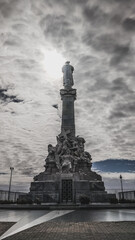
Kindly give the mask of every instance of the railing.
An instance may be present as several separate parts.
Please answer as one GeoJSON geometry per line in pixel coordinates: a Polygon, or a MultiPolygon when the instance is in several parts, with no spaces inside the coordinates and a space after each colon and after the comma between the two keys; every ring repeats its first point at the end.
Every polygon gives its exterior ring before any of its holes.
{"type": "MultiPolygon", "coordinates": [[[[89,190],[84,188],[82,189],[72,189],[72,192],[71,189],[70,187],[70,191],[65,193],[66,195],[65,200],[67,197],[68,201],[70,197],[75,203],[79,198],[81,196],[89,196],[91,199],[90,195],[92,196],[94,193],[98,200],[98,197],[100,200],[100,194],[107,192],[108,194],[115,194],[117,199],[120,200],[125,200],[134,201],[135,203],[135,190],[133,189],[124,189],[123,193],[121,190],[122,189],[105,189],[105,192],[103,190],[91,191],[87,191],[89,190]],[[72,194],[72,197],[71,196],[72,194]]],[[[50,197],[51,197],[57,201],[62,201],[62,191],[60,188],[59,190],[56,194],[55,190],[53,194],[49,192],[45,191],[38,193],[38,190],[37,193],[37,199],[39,196],[39,201],[40,199],[40,194],[42,199],[43,197],[43,195],[46,194],[50,197]]],[[[17,200],[19,197],[19,195],[23,196],[27,195],[27,193],[21,192],[12,192],[14,191],[10,192],[10,198],[9,200],[12,202],[17,202],[17,200]]],[[[9,192],[10,191],[4,190],[0,190],[0,202],[4,201],[8,201],[9,192]]],[[[112,196],[113,199],[113,195],[112,196]]]]}
{"type": "Polygon", "coordinates": [[[121,189],[108,189],[106,188],[107,193],[112,193],[116,194],[116,198],[119,200],[123,199],[124,198],[126,200],[135,200],[135,189],[127,189],[127,188],[122,191],[121,189]]]}
{"type": "Polygon", "coordinates": [[[8,199],[9,197],[9,191],[5,190],[0,190],[0,201],[9,201],[7,200],[14,202],[16,202],[20,194],[21,195],[25,195],[28,193],[20,192],[15,192],[11,191],[10,194],[10,199],[8,199]]]}

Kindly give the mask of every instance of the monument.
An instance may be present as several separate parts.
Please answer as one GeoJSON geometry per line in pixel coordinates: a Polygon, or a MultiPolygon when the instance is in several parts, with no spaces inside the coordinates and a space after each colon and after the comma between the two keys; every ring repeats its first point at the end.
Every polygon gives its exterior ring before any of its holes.
{"type": "Polygon", "coordinates": [[[73,75],[74,68],[69,64],[71,63],[67,61],[62,69],[63,75],[63,84],[64,88],[60,90],[60,94],[62,102],[62,117],[61,130],[60,134],[56,137],[57,141],[56,146],[48,145],[48,155],[45,160],[45,170],[34,177],[34,181],[31,183],[30,191],[28,195],[32,200],[36,202],[38,198],[39,202],[50,203],[52,202],[57,203],[78,203],[81,196],[85,196],[89,198],[91,202],[103,202],[108,201],[112,196],[105,191],[104,183],[100,175],[95,172],[91,171],[92,162],[91,164],[92,159],[90,153],[85,150],[85,138],[75,135],[75,125],[74,102],[76,99],[76,89],[72,88],[74,84],[73,75]]]}

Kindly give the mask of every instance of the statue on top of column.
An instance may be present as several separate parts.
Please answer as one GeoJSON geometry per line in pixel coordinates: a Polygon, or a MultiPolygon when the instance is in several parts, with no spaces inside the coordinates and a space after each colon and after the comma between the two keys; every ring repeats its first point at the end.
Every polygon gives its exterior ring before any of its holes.
{"type": "Polygon", "coordinates": [[[70,65],[70,60],[69,62],[68,60],[62,68],[63,76],[63,84],[65,89],[71,89],[74,84],[73,77],[73,75],[74,67],[70,65]]]}

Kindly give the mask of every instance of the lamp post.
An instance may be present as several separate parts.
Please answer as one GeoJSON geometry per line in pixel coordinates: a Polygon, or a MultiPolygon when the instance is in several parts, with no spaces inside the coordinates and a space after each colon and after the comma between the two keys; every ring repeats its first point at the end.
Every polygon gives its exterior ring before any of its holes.
{"type": "Polygon", "coordinates": [[[121,187],[122,197],[122,201],[124,198],[123,187],[122,176],[123,175],[120,175],[120,179],[121,187]]]}
{"type": "Polygon", "coordinates": [[[9,187],[8,196],[8,202],[10,199],[10,192],[11,188],[12,176],[12,171],[15,169],[12,167],[10,167],[11,172],[10,175],[9,187]]]}

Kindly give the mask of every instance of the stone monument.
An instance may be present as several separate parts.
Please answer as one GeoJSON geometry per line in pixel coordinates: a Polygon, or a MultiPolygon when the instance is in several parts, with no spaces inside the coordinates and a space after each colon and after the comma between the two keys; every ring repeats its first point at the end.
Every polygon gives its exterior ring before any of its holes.
{"type": "Polygon", "coordinates": [[[95,172],[91,171],[92,162],[91,164],[92,159],[90,153],[85,150],[85,139],[79,136],[75,136],[75,125],[74,102],[76,99],[76,89],[72,88],[74,84],[73,78],[73,74],[74,68],[70,64],[70,62],[66,62],[62,69],[63,75],[63,82],[64,88],[60,90],[60,94],[62,102],[62,114],[61,133],[56,137],[57,141],[56,146],[48,145],[48,155],[45,160],[45,170],[34,177],[34,180],[31,184],[30,191],[28,195],[32,200],[36,202],[38,198],[40,202],[48,203],[52,202],[57,203],[75,203],[79,202],[79,197],[84,196],[89,197],[91,202],[102,202],[109,201],[110,196],[105,190],[104,183],[100,175],[95,172]]]}

